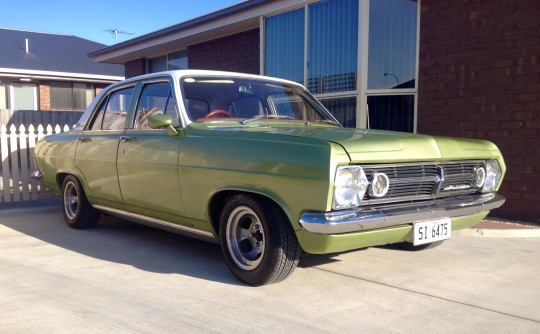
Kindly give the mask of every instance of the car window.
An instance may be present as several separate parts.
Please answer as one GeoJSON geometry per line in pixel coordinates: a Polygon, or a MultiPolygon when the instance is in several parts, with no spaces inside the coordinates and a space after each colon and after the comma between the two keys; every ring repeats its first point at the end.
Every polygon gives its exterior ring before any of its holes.
{"type": "Polygon", "coordinates": [[[305,102],[302,96],[286,93],[280,94],[270,94],[268,97],[268,103],[277,114],[289,117],[293,119],[297,119],[315,121],[323,119],[320,113],[315,110],[311,104],[305,102]]]}
{"type": "Polygon", "coordinates": [[[264,109],[260,99],[256,96],[249,96],[237,99],[231,102],[228,108],[228,112],[230,113],[232,117],[241,118],[249,118],[258,116],[265,115],[264,109]]]}
{"type": "Polygon", "coordinates": [[[129,105],[133,92],[133,87],[116,91],[110,94],[102,105],[97,115],[96,115],[90,128],[92,130],[119,130],[124,128],[129,105]]]}
{"type": "Polygon", "coordinates": [[[326,121],[337,124],[335,120],[321,104],[310,96],[303,88],[295,85],[278,81],[264,80],[253,78],[225,78],[217,76],[189,76],[181,80],[182,90],[187,113],[191,121],[198,122],[212,122],[238,120],[243,122],[247,120],[272,120],[276,122],[319,122],[326,121]]]}
{"type": "Polygon", "coordinates": [[[134,126],[137,129],[149,129],[148,122],[148,118],[153,115],[162,114],[170,114],[175,121],[177,119],[177,115],[175,103],[170,83],[168,82],[162,82],[144,85],[141,96],[138,102],[137,111],[134,126]]]}

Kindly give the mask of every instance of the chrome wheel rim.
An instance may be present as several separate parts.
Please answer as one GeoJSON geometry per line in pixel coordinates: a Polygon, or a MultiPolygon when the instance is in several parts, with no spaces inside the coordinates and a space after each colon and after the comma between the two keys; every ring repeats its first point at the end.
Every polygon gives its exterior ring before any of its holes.
{"type": "Polygon", "coordinates": [[[257,214],[250,207],[241,206],[234,209],[229,216],[227,223],[226,236],[228,251],[236,265],[244,270],[255,270],[260,264],[264,255],[266,244],[266,238],[263,226],[257,214]]]}
{"type": "Polygon", "coordinates": [[[64,190],[63,197],[65,212],[66,216],[71,220],[75,218],[77,214],[79,205],[79,198],[77,188],[74,183],[70,181],[67,184],[64,190]]]}

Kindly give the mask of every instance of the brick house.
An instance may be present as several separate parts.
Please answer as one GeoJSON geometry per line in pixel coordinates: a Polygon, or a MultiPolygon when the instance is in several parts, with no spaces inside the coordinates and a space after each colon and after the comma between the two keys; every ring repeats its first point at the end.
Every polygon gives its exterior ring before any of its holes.
{"type": "Polygon", "coordinates": [[[493,214],[499,217],[540,223],[540,33],[540,2],[531,0],[504,1],[494,0],[461,1],[409,0],[335,0],[317,1],[295,0],[251,0],[90,53],[98,63],[124,64],[126,77],[167,69],[188,68],[228,70],[282,77],[303,83],[345,126],[395,130],[440,135],[489,139],[496,143],[505,155],[508,169],[501,191],[508,202],[493,214]]]}
{"type": "Polygon", "coordinates": [[[88,53],[105,47],[105,45],[73,36],[7,29],[0,28],[0,40],[2,44],[0,51],[0,110],[8,109],[13,110],[69,111],[84,111],[97,93],[110,84],[124,79],[124,66],[116,64],[106,64],[96,63],[87,56],[88,53]]]}

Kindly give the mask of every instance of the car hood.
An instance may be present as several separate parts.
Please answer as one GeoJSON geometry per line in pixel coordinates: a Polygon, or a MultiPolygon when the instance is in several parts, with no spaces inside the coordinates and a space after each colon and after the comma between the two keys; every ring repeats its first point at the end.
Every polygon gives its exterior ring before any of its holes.
{"type": "Polygon", "coordinates": [[[344,148],[352,161],[365,162],[390,162],[452,160],[461,159],[498,158],[500,154],[497,148],[493,143],[483,140],[460,138],[439,137],[409,133],[377,130],[319,127],[286,128],[276,127],[251,128],[249,131],[262,132],[290,136],[318,139],[339,144],[344,148]]]}

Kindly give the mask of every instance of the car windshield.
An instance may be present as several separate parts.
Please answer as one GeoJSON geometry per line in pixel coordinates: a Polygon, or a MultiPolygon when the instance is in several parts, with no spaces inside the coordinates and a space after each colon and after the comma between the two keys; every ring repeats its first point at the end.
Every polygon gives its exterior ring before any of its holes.
{"type": "Polygon", "coordinates": [[[189,118],[194,122],[236,121],[244,124],[261,120],[268,121],[314,123],[323,123],[339,125],[329,112],[314,98],[302,88],[298,86],[277,81],[249,78],[240,78],[200,76],[189,76],[181,79],[184,104],[189,118]]]}

